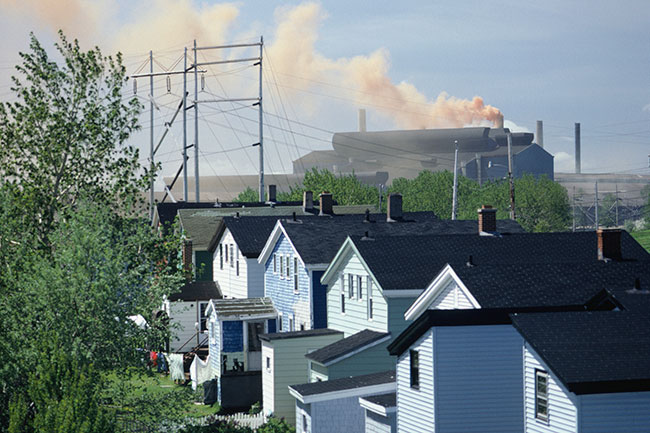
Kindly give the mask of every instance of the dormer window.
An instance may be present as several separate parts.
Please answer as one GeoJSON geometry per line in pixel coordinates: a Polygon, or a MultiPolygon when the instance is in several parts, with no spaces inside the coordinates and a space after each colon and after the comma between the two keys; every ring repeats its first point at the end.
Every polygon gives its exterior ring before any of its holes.
{"type": "Polygon", "coordinates": [[[351,300],[354,296],[354,275],[352,274],[348,274],[348,285],[349,297],[351,300]]]}

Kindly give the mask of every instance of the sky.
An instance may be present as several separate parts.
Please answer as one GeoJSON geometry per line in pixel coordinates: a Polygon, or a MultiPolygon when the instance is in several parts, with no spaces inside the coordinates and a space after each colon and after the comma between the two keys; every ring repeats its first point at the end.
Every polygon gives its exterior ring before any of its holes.
{"type": "MultiPolygon", "coordinates": [[[[312,150],[329,149],[332,133],[357,130],[357,109],[366,108],[369,131],[434,127],[490,126],[500,112],[512,130],[534,132],[536,120],[544,120],[544,147],[555,156],[556,171],[573,171],[574,122],[582,123],[582,172],[614,172],[650,174],[650,46],[649,42],[650,1],[600,1],[424,1],[232,2],[177,0],[0,0],[0,25],[4,30],[0,50],[0,100],[12,100],[9,78],[32,33],[47,47],[52,47],[58,29],[80,40],[82,47],[100,46],[105,54],[121,51],[129,74],[148,70],[148,50],[153,50],[156,72],[179,69],[184,47],[191,48],[194,38],[199,46],[255,42],[264,37],[265,172],[291,172],[291,160],[312,150]]],[[[257,109],[239,102],[199,104],[200,174],[251,174],[257,171],[257,109]]],[[[204,67],[200,99],[255,97],[258,91],[258,69],[250,62],[204,67]]],[[[177,106],[182,90],[181,77],[157,77],[154,84],[155,119],[154,134],[156,143],[177,106]]],[[[176,172],[181,160],[182,130],[176,121],[157,154],[165,176],[176,172]]],[[[201,50],[199,61],[259,56],[255,49],[201,50]]],[[[149,112],[142,114],[142,130],[131,139],[147,157],[150,130],[149,112]]],[[[135,96],[149,109],[148,79],[137,79],[135,96]]],[[[194,113],[188,112],[188,144],[194,141],[194,113]]],[[[124,89],[125,98],[135,97],[132,81],[124,89]]]]}

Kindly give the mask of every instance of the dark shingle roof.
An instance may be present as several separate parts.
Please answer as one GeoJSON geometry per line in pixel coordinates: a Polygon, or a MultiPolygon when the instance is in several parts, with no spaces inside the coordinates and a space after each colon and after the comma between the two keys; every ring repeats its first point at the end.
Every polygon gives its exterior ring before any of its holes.
{"type": "MultiPolygon", "coordinates": [[[[403,236],[370,236],[373,240],[367,240],[359,236],[349,236],[383,289],[388,290],[413,289],[424,290],[447,262],[453,266],[465,267],[470,255],[477,269],[484,269],[484,265],[564,263],[597,263],[597,236],[595,232],[562,233],[514,233],[501,236],[480,236],[476,234],[458,234],[403,236]]],[[[650,255],[626,232],[621,233],[622,253],[624,260],[650,262],[650,255]]]]}
{"type": "MultiPolygon", "coordinates": [[[[319,264],[328,263],[332,260],[347,237],[352,236],[362,237],[367,231],[370,237],[381,236],[401,236],[405,235],[469,233],[478,235],[478,226],[476,220],[442,220],[438,218],[431,212],[404,213],[404,220],[399,222],[387,223],[385,214],[371,215],[371,223],[364,222],[364,218],[350,218],[341,220],[331,219],[304,219],[302,224],[283,223],[283,227],[304,262],[311,264],[319,264]]],[[[502,232],[524,232],[517,223],[510,220],[499,220],[496,227],[502,232]]],[[[389,248],[382,251],[384,255],[389,256],[385,252],[393,248],[389,248]]]]}
{"type": "Polygon", "coordinates": [[[217,283],[213,281],[193,281],[188,283],[187,283],[181,288],[180,292],[171,294],[168,298],[169,301],[191,301],[217,299],[223,298],[217,283]]]}
{"type": "Polygon", "coordinates": [[[343,332],[336,330],[325,328],[317,329],[299,331],[287,332],[283,332],[262,334],[258,335],[261,340],[268,341],[306,337],[343,334],[343,332]]]}
{"type": "Polygon", "coordinates": [[[650,391],[650,338],[649,315],[622,311],[623,312],[578,312],[521,314],[511,316],[515,327],[568,389],[577,394],[585,394],[609,392],[650,391]]]}
{"type": "Polygon", "coordinates": [[[305,396],[313,395],[346,390],[366,387],[376,385],[386,384],[395,382],[395,370],[388,371],[352,377],[295,385],[289,386],[304,397],[305,396]]]}
{"type": "Polygon", "coordinates": [[[309,353],[304,357],[322,364],[327,364],[341,357],[358,350],[361,350],[365,347],[371,345],[381,339],[390,336],[390,333],[385,333],[373,331],[366,329],[355,334],[309,353]]]}
{"type": "Polygon", "coordinates": [[[380,406],[385,408],[389,408],[396,407],[396,392],[391,392],[393,393],[389,393],[364,397],[362,399],[369,402],[380,406]]]}

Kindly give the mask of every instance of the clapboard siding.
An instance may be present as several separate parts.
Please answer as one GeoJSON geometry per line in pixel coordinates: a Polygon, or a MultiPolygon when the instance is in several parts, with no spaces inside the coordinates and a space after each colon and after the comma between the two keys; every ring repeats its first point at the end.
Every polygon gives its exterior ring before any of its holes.
{"type": "Polygon", "coordinates": [[[390,370],[395,368],[395,360],[388,352],[386,348],[389,342],[384,342],[369,348],[350,357],[329,366],[328,371],[328,377],[330,380],[340,378],[368,374],[390,370]]]}
{"type": "Polygon", "coordinates": [[[407,322],[404,317],[405,312],[410,308],[417,298],[415,297],[402,297],[398,298],[393,297],[386,299],[388,309],[388,331],[390,331],[393,339],[400,335],[411,323],[407,322]]]}
{"type": "Polygon", "coordinates": [[[363,432],[365,423],[365,409],[360,406],[359,401],[359,397],[370,395],[367,393],[363,393],[356,396],[311,403],[311,423],[312,433],[337,433],[342,432],[348,433],[363,432]]]}
{"type": "Polygon", "coordinates": [[[273,413],[275,409],[275,361],[273,346],[271,342],[262,341],[262,380],[263,410],[266,415],[269,415],[273,413]],[[269,358],[270,368],[267,369],[267,358],[269,358]]]}
{"type": "Polygon", "coordinates": [[[289,320],[295,317],[293,330],[299,330],[302,323],[305,330],[312,329],[311,294],[311,285],[309,279],[309,273],[289,242],[284,235],[281,235],[276,244],[265,265],[264,278],[265,296],[270,297],[276,309],[282,316],[282,332],[289,332],[289,320]],[[299,292],[294,292],[293,267],[293,257],[298,257],[299,292]],[[290,271],[288,278],[280,273],[280,257],[284,262],[286,267],[286,257],[289,257],[290,271]],[[278,258],[278,267],[277,272],[273,273],[273,258],[275,254],[278,258]]]}
{"type": "Polygon", "coordinates": [[[264,289],[264,266],[257,261],[257,258],[245,258],[247,273],[248,297],[251,298],[260,297],[264,297],[265,290],[264,289]]]}
{"type": "Polygon", "coordinates": [[[455,281],[450,281],[431,304],[428,308],[431,309],[470,309],[474,308],[470,300],[467,296],[458,286],[455,281]]]}
{"type": "Polygon", "coordinates": [[[633,392],[631,393],[621,393],[586,395],[579,396],[580,424],[580,431],[587,433],[627,433],[648,432],[650,428],[650,392],[633,392]]]}
{"type": "Polygon", "coordinates": [[[545,365],[541,362],[539,357],[526,342],[523,346],[524,366],[525,417],[525,431],[533,433],[555,433],[574,432],[578,431],[577,414],[577,400],[570,395],[569,391],[564,388],[545,365]],[[549,392],[548,409],[548,421],[539,420],[535,418],[535,369],[540,369],[548,372],[548,388],[549,392]]]}
{"type": "Polygon", "coordinates": [[[397,399],[398,403],[397,414],[397,426],[399,432],[410,433],[425,433],[434,431],[434,393],[433,384],[434,378],[433,361],[434,329],[430,329],[410,347],[414,350],[419,351],[419,389],[410,388],[410,351],[408,350],[398,357],[396,372],[397,378],[397,399]]]}
{"type": "Polygon", "coordinates": [[[387,416],[383,416],[368,410],[366,410],[365,427],[365,433],[390,433],[395,431],[395,419],[394,414],[387,416]]]}
{"type": "Polygon", "coordinates": [[[305,357],[307,353],[342,339],[342,334],[325,335],[273,340],[269,342],[263,341],[263,357],[265,348],[272,352],[272,364],[271,371],[266,370],[265,357],[262,361],[263,386],[265,376],[273,376],[272,398],[267,397],[270,390],[263,388],[263,402],[265,412],[272,412],[278,417],[283,417],[291,423],[295,422],[295,398],[288,392],[288,386],[309,382],[308,361],[305,357]]]}
{"type": "Polygon", "coordinates": [[[295,422],[296,429],[296,433],[312,433],[311,425],[312,427],[311,416],[311,405],[302,403],[300,401],[296,401],[295,408],[294,419],[298,421],[295,422]]]}
{"type": "Polygon", "coordinates": [[[523,417],[522,364],[521,350],[523,342],[521,337],[511,325],[494,325],[490,326],[461,326],[437,327],[434,347],[436,376],[436,427],[438,431],[453,432],[522,432],[524,423],[523,417]]]}
{"type": "Polygon", "coordinates": [[[228,229],[225,229],[220,241],[215,250],[213,257],[213,270],[214,280],[218,283],[224,297],[229,298],[245,298],[254,297],[249,295],[248,286],[248,261],[241,253],[232,235],[228,229]],[[226,251],[230,251],[231,244],[233,247],[233,256],[236,261],[231,261],[229,255],[227,263],[225,259],[226,251]],[[237,261],[239,264],[239,275],[237,275],[237,261]],[[221,252],[223,252],[224,258],[221,257],[221,252]],[[223,259],[223,269],[221,267],[223,259]]]}
{"type": "Polygon", "coordinates": [[[329,285],[327,291],[327,328],[343,331],[346,337],[366,329],[382,332],[388,332],[388,310],[387,303],[382,294],[381,289],[374,284],[372,286],[373,308],[373,320],[368,320],[368,288],[367,279],[368,273],[357,256],[349,253],[347,257],[342,259],[346,264],[342,269],[344,283],[343,283],[345,298],[345,313],[341,313],[341,278],[337,277],[335,282],[329,285]],[[354,298],[350,299],[348,274],[362,275],[363,293],[363,298],[359,300],[356,287],[354,298]]]}
{"type": "Polygon", "coordinates": [[[210,335],[209,348],[210,362],[212,366],[212,371],[216,373],[218,377],[221,376],[221,358],[220,354],[221,346],[221,338],[222,334],[221,329],[221,323],[216,319],[216,315],[213,310],[209,322],[209,331],[210,335]]]}
{"type": "Polygon", "coordinates": [[[198,320],[197,315],[197,302],[191,302],[175,301],[169,303],[169,314],[170,322],[179,326],[172,329],[172,336],[170,339],[170,350],[173,352],[179,351],[184,352],[188,352],[198,344],[198,340],[196,334],[195,324],[198,320]]]}

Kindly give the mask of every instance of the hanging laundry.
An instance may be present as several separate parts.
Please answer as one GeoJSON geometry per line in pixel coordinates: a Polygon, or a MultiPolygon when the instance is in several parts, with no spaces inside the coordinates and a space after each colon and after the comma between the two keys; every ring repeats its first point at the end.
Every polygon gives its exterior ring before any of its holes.
{"type": "Polygon", "coordinates": [[[153,366],[157,366],[157,360],[158,356],[157,352],[153,351],[150,351],[149,358],[152,367],[153,366]]]}
{"type": "Polygon", "coordinates": [[[170,375],[170,379],[174,381],[178,380],[183,381],[185,380],[185,375],[183,365],[183,354],[171,353],[173,354],[169,354],[167,358],[169,367],[170,375]]]}
{"type": "Polygon", "coordinates": [[[167,361],[165,356],[164,353],[160,352],[159,351],[157,359],[158,365],[158,370],[156,370],[160,373],[165,373],[169,371],[169,369],[167,361]]]}
{"type": "Polygon", "coordinates": [[[190,367],[190,376],[192,383],[192,389],[196,390],[197,386],[202,384],[207,381],[213,378],[211,366],[209,360],[209,355],[204,362],[196,353],[194,359],[190,367]]]}

